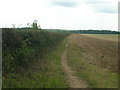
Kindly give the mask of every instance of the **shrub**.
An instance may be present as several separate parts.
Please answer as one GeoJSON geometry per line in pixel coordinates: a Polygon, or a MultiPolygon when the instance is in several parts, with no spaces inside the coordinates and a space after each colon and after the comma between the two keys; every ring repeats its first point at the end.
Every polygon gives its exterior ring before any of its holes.
{"type": "Polygon", "coordinates": [[[3,32],[3,70],[4,72],[2,73],[16,72],[20,70],[18,69],[24,68],[22,67],[26,68],[28,67],[30,63],[34,62],[36,60],[40,59],[45,53],[48,49],[48,48],[53,47],[62,40],[65,36],[64,34],[60,34],[56,33],[42,31],[36,30],[22,30],[6,29],[4,27],[3,32]]]}

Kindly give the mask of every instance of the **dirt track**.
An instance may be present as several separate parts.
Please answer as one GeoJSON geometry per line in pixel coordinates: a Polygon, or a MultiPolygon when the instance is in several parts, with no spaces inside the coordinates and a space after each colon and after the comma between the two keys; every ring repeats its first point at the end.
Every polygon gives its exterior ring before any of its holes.
{"type": "Polygon", "coordinates": [[[69,65],[67,63],[67,55],[66,57],[67,52],[67,48],[68,44],[66,44],[66,48],[61,58],[61,62],[62,64],[63,70],[65,74],[66,83],[68,84],[70,88],[87,88],[87,86],[86,82],[82,80],[78,77],[74,74],[76,74],[75,71],[74,72],[70,66],[69,68],[69,65]]]}

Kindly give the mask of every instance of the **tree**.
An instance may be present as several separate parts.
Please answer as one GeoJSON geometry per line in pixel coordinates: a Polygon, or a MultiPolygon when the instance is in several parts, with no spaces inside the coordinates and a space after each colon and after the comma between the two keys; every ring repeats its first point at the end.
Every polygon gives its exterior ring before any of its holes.
{"type": "Polygon", "coordinates": [[[30,29],[30,23],[27,23],[27,25],[30,29]]]}
{"type": "Polygon", "coordinates": [[[41,27],[42,26],[38,25],[38,28],[41,29],[41,27]]]}
{"type": "Polygon", "coordinates": [[[36,21],[35,19],[32,25],[32,26],[34,29],[38,29],[37,23],[37,19],[36,21]]]}
{"type": "Polygon", "coordinates": [[[13,28],[16,28],[16,25],[14,24],[12,24],[13,28]]]}

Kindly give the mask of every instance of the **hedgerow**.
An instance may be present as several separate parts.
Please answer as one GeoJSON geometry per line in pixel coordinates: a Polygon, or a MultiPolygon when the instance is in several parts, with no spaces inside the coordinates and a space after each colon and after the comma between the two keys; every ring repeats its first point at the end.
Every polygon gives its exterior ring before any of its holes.
{"type": "Polygon", "coordinates": [[[4,28],[2,32],[3,32],[3,41],[2,46],[3,50],[2,55],[3,61],[2,59],[3,65],[3,72],[4,70],[3,74],[6,74],[10,72],[14,73],[15,71],[15,73],[19,72],[21,68],[25,68],[24,69],[29,67],[29,65],[37,60],[38,60],[43,57],[43,56],[48,50],[48,48],[54,47],[66,36],[65,34],[61,34],[57,33],[36,30],[19,30],[4,28]]]}

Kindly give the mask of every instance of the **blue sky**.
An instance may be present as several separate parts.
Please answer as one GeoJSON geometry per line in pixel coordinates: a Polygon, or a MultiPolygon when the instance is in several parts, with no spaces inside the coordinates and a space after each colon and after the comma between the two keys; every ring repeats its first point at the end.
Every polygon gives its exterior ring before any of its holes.
{"type": "Polygon", "coordinates": [[[1,5],[0,6],[0,11],[2,12],[0,16],[0,27],[12,27],[12,23],[16,25],[16,27],[21,26],[27,26],[27,23],[31,23],[35,20],[39,21],[38,22],[38,24],[40,24],[42,28],[51,28],[56,29],[54,28],[63,29],[101,29],[118,30],[118,1],[120,0],[0,0],[1,5]],[[23,25],[20,25],[21,24],[23,25]]]}

